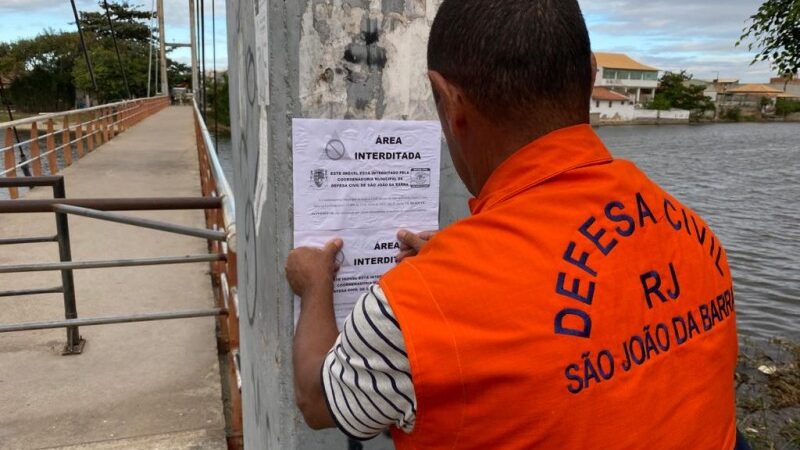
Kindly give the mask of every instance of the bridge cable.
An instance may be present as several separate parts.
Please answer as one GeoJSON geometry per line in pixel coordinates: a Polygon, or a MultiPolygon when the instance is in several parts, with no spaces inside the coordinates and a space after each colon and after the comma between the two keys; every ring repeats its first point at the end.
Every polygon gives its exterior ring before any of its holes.
{"type": "Polygon", "coordinates": [[[213,86],[214,95],[213,99],[214,119],[214,128],[215,150],[219,153],[218,142],[218,100],[217,77],[216,45],[215,16],[215,6],[216,0],[211,0],[212,8],[212,42],[213,86]]]}
{"type": "Polygon", "coordinates": [[[128,80],[124,66],[122,62],[120,53],[114,29],[113,22],[111,18],[110,12],[107,0],[103,0],[103,4],[105,11],[112,39],[114,46],[118,64],[122,73],[123,78],[126,90],[129,99],[133,99],[129,85],[128,80]]]}
{"type": "Polygon", "coordinates": [[[201,19],[200,24],[201,28],[202,64],[202,81],[203,89],[202,94],[203,118],[207,123],[207,112],[206,73],[206,57],[205,52],[206,48],[205,39],[205,14],[204,10],[205,0],[200,0],[200,9],[201,19]]]}
{"type": "MultiPolygon", "coordinates": [[[[5,92],[5,87],[1,76],[0,79],[0,100],[4,103],[9,117],[9,121],[14,121],[13,115],[8,97],[8,96],[5,92]]],[[[22,145],[18,145],[18,151],[22,162],[27,161],[27,157],[23,150],[22,145]]],[[[31,173],[29,168],[29,164],[22,165],[22,170],[24,175],[30,177],[31,173]]],[[[19,144],[21,141],[16,125],[12,127],[17,144],[19,144]]],[[[11,151],[13,152],[13,147],[11,151]]]]}
{"type": "Polygon", "coordinates": [[[150,19],[148,28],[149,32],[148,43],[149,51],[148,60],[148,64],[147,93],[147,98],[151,97],[151,90],[152,68],[153,44],[153,25],[155,5],[155,0],[152,0],[151,3],[150,15],[150,19]]]}
{"type": "Polygon", "coordinates": [[[80,20],[77,9],[75,4],[75,0],[70,0],[80,39],[81,45],[82,50],[87,67],[91,80],[94,90],[96,96],[99,93],[94,70],[90,59],[85,41],[83,32],[80,20]]]}

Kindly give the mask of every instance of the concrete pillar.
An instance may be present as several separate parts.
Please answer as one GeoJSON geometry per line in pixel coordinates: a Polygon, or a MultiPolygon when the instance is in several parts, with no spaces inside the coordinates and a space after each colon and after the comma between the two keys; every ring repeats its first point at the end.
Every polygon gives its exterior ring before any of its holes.
{"type": "Polygon", "coordinates": [[[169,95],[168,79],[167,74],[167,65],[165,43],[165,24],[163,0],[157,0],[157,11],[159,31],[159,46],[160,66],[161,88],[161,95],[169,95]]]}
{"type": "MultiPolygon", "coordinates": [[[[264,449],[347,449],[347,439],[337,431],[315,433],[306,428],[294,405],[291,365],[291,343],[293,332],[293,297],[284,279],[283,263],[293,244],[291,118],[378,119],[436,119],[436,112],[426,75],[426,46],[430,26],[441,0],[244,0],[227,3],[227,12],[231,114],[237,206],[242,373],[242,385],[246,447],[264,449]]],[[[467,214],[466,195],[443,145],[441,224],[447,224],[467,214]]],[[[386,438],[367,443],[366,449],[387,449],[392,447],[386,438]]]]}
{"type": "Polygon", "coordinates": [[[637,88],[636,91],[636,102],[637,104],[641,102],[641,88],[637,88]]]}
{"type": "Polygon", "coordinates": [[[195,0],[188,0],[189,6],[190,33],[191,59],[192,80],[191,82],[192,94],[195,99],[200,99],[197,95],[198,83],[197,45],[195,4],[195,0]]]}

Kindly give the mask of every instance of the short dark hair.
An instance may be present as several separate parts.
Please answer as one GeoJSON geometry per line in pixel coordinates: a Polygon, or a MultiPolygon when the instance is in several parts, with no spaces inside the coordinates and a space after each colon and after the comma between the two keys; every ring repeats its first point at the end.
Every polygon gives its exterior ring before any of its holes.
{"type": "Polygon", "coordinates": [[[503,123],[542,119],[531,116],[536,109],[547,113],[552,120],[571,120],[578,122],[588,120],[592,84],[591,45],[587,27],[577,0],[443,0],[432,27],[428,48],[428,67],[463,89],[468,98],[488,117],[498,124],[503,123]]]}

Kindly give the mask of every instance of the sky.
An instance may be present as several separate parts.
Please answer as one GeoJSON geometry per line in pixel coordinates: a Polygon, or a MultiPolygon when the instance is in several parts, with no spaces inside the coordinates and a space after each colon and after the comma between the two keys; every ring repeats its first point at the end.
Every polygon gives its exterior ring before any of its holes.
{"type": "MultiPolygon", "coordinates": [[[[753,54],[744,46],[738,48],[734,46],[748,17],[756,11],[761,2],[754,0],[579,0],[588,24],[594,50],[626,53],[643,63],[665,70],[675,71],[686,70],[698,79],[736,78],[744,82],[767,82],[773,74],[766,63],[750,65],[753,54]]],[[[33,37],[45,29],[74,30],[70,0],[0,0],[0,41],[12,41],[17,39],[33,37]]],[[[164,0],[167,43],[189,43],[188,0],[164,0]]],[[[214,0],[216,12],[216,45],[217,67],[221,70],[227,67],[227,53],[224,0],[214,0]]],[[[206,69],[211,70],[213,49],[211,23],[211,0],[206,0],[206,69]]],[[[99,10],[96,0],[76,0],[79,10],[99,10]]],[[[176,49],[170,57],[184,63],[189,63],[189,49],[176,49]]],[[[131,4],[139,4],[148,10],[155,0],[131,0],[131,4]]]]}

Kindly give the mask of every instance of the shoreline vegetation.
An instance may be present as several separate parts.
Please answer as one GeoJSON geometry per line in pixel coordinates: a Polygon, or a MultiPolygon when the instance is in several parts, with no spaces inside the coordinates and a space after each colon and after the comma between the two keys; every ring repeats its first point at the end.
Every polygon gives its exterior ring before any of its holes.
{"type": "Polygon", "coordinates": [[[791,119],[765,120],[745,119],[737,121],[726,120],[710,121],[688,121],[666,120],[657,121],[653,120],[619,121],[614,121],[594,123],[591,126],[596,127],[635,126],[661,126],[684,125],[714,125],[746,123],[768,124],[781,123],[800,123],[800,117],[791,119]]]}
{"type": "Polygon", "coordinates": [[[800,343],[776,337],[764,343],[745,339],[740,347],[736,378],[737,422],[740,431],[745,434],[753,450],[769,450],[800,449],[800,343]]]}

